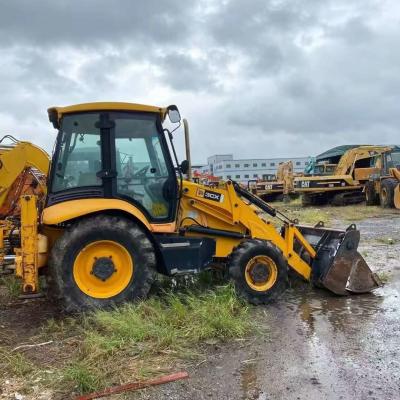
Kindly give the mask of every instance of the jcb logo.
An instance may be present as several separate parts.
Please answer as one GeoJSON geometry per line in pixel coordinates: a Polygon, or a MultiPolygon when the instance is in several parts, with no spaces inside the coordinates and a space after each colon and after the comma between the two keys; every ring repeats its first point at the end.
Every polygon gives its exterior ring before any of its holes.
{"type": "Polygon", "coordinates": [[[197,196],[202,197],[206,199],[214,201],[221,202],[223,201],[224,197],[222,194],[214,192],[208,190],[198,189],[197,192],[197,196]]]}
{"type": "Polygon", "coordinates": [[[209,192],[205,192],[204,197],[207,198],[214,200],[218,200],[219,202],[219,199],[220,195],[216,193],[209,192]]]}

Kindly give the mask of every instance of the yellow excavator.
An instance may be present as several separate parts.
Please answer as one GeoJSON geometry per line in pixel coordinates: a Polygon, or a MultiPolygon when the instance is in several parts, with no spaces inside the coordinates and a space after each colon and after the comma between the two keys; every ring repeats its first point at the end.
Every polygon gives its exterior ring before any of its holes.
{"type": "Polygon", "coordinates": [[[302,195],[302,203],[304,206],[311,205],[331,204],[337,206],[359,203],[365,200],[364,186],[376,169],[370,164],[374,157],[386,151],[390,150],[390,147],[379,145],[364,145],[348,149],[341,157],[337,165],[329,165],[330,174],[324,174],[299,177],[294,179],[295,192],[302,195]]]}
{"type": "MultiPolygon", "coordinates": [[[[302,277],[339,295],[367,292],[377,287],[379,282],[357,250],[360,235],[354,224],[345,230],[327,229],[320,223],[314,227],[299,225],[233,181],[223,182],[215,189],[191,181],[189,149],[187,144],[187,160],[178,163],[173,143],[174,133],[182,121],[177,107],[173,105],[165,108],[127,103],[89,103],[63,107],[53,107],[48,110],[50,120],[58,133],[49,176],[47,198],[43,210],[39,209],[36,195],[21,196],[21,226],[19,232],[21,245],[16,251],[15,265],[17,276],[21,277],[24,295],[35,295],[40,291],[38,274],[47,274],[50,294],[69,312],[108,307],[127,301],[146,297],[157,273],[172,275],[196,273],[208,268],[222,268],[235,284],[238,293],[253,304],[267,303],[280,295],[286,287],[289,267],[302,277]],[[280,230],[274,221],[280,221],[280,230]]],[[[189,144],[188,123],[184,121],[186,143],[189,144]]]]}
{"type": "Polygon", "coordinates": [[[45,200],[47,189],[46,181],[50,163],[50,159],[47,153],[42,149],[29,142],[20,141],[9,135],[5,135],[0,141],[0,226],[1,242],[4,244],[0,250],[0,275],[13,272],[11,268],[14,262],[14,248],[20,245],[19,235],[20,221],[20,197],[26,195],[34,195],[42,209],[45,200]]]}
{"type": "Polygon", "coordinates": [[[18,216],[19,212],[19,199],[21,195],[28,194],[35,194],[39,199],[39,201],[44,201],[47,189],[46,182],[50,161],[48,154],[41,148],[29,142],[20,141],[10,135],[5,135],[0,141],[0,220],[12,216],[18,216]]]}
{"type": "Polygon", "coordinates": [[[270,202],[278,200],[282,200],[285,202],[290,201],[290,198],[297,196],[294,190],[294,177],[300,175],[293,172],[293,162],[290,161],[279,163],[277,170],[275,179],[264,181],[255,181],[249,182],[249,188],[251,192],[267,202],[270,202]]]}

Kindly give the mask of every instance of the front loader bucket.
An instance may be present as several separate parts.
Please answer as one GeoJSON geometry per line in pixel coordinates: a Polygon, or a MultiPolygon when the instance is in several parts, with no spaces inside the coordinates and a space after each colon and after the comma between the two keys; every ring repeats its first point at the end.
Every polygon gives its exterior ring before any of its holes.
{"type": "Polygon", "coordinates": [[[313,228],[300,226],[299,229],[305,237],[311,244],[318,253],[312,263],[312,281],[318,286],[326,288],[332,292],[339,295],[347,295],[351,293],[366,293],[380,286],[380,282],[378,278],[370,269],[366,262],[357,250],[360,237],[360,234],[354,225],[350,225],[346,231],[330,229],[326,229],[319,225],[313,228]]]}

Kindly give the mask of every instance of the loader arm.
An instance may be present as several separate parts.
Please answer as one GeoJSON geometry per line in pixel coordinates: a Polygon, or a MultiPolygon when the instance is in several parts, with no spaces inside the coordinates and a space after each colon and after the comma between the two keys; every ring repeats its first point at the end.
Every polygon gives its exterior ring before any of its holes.
{"type": "Polygon", "coordinates": [[[216,251],[216,258],[225,258],[231,253],[234,247],[240,243],[241,238],[249,238],[260,239],[272,242],[278,247],[287,260],[290,267],[307,280],[311,278],[311,267],[294,249],[295,241],[312,259],[317,255],[315,251],[292,221],[287,218],[263,201],[246,190],[241,188],[238,184],[229,180],[224,187],[210,189],[185,180],[183,186],[182,211],[179,225],[184,232],[196,236],[207,234],[218,237],[216,251]],[[279,217],[284,224],[283,235],[279,233],[269,217],[279,217]]]}
{"type": "Polygon", "coordinates": [[[244,239],[259,239],[272,243],[283,255],[289,267],[305,279],[328,289],[337,294],[344,295],[354,292],[366,292],[378,286],[379,282],[357,250],[360,235],[354,224],[349,226],[346,230],[326,229],[322,222],[313,227],[300,225],[277,210],[233,181],[212,189],[184,180],[183,187],[183,196],[181,200],[181,214],[178,223],[181,235],[208,236],[216,239],[216,259],[228,259],[234,250],[244,239]],[[283,223],[280,232],[271,218],[279,219],[283,223]]]}

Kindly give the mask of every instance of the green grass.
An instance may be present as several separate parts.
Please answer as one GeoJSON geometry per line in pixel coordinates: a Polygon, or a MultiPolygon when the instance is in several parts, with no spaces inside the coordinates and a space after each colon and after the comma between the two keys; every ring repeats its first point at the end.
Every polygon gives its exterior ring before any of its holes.
{"type": "Polygon", "coordinates": [[[82,361],[78,361],[71,363],[66,369],[65,367],[63,378],[64,382],[69,382],[73,383],[78,392],[82,393],[94,391],[100,387],[104,386],[105,382],[99,374],[96,374],[96,370],[93,368],[91,368],[82,361]]]}
{"type": "Polygon", "coordinates": [[[12,374],[17,377],[21,378],[26,376],[32,372],[33,372],[35,368],[33,364],[24,354],[20,353],[13,353],[4,349],[0,348],[0,373],[6,371],[12,374]]]}
{"type": "Polygon", "coordinates": [[[38,384],[41,390],[55,390],[63,393],[67,396],[73,392],[83,393],[98,390],[104,387],[154,376],[178,370],[197,360],[208,348],[208,343],[222,342],[245,337],[257,331],[251,313],[249,305],[237,297],[231,285],[213,286],[209,277],[201,277],[199,283],[173,289],[164,284],[160,287],[156,295],[137,303],[129,303],[108,311],[101,310],[74,317],[55,319],[49,319],[36,336],[35,342],[53,340],[56,345],[37,350],[10,352],[11,348],[0,348],[0,379],[17,377],[28,383],[27,376],[40,379],[38,384]],[[37,351],[45,352],[43,366],[37,351]],[[49,366],[48,359],[53,360],[49,366]]]}
{"type": "Polygon", "coordinates": [[[390,273],[386,271],[378,271],[377,274],[378,277],[381,281],[384,284],[388,282],[390,278],[390,273]]]}
{"type": "Polygon", "coordinates": [[[328,207],[302,207],[296,199],[296,202],[287,204],[285,203],[274,203],[273,206],[293,220],[296,219],[298,220],[300,224],[316,225],[319,221],[323,221],[325,225],[329,225],[332,219],[332,215],[328,207]]]}
{"type": "MultiPolygon", "coordinates": [[[[171,291],[135,304],[127,304],[110,311],[99,311],[88,314],[79,321],[80,339],[77,352],[68,362],[62,373],[62,378],[58,385],[82,392],[96,390],[108,385],[155,375],[169,370],[174,363],[187,362],[196,357],[202,352],[201,344],[210,339],[221,341],[244,337],[255,329],[251,318],[248,305],[237,297],[232,286],[228,285],[205,291],[190,291],[178,294],[171,291]]],[[[56,331],[57,322],[52,321],[47,329],[47,334],[56,331]]],[[[61,329],[68,331],[65,321],[61,329]]],[[[73,328],[77,329],[76,322],[73,328]]]]}
{"type": "Polygon", "coordinates": [[[21,280],[19,279],[14,275],[6,275],[0,277],[0,286],[4,286],[6,289],[8,297],[12,298],[16,298],[20,295],[21,291],[21,280]]]}
{"type": "Polygon", "coordinates": [[[292,219],[298,219],[301,224],[309,224],[314,225],[320,221],[323,221],[327,226],[331,225],[333,221],[341,221],[348,223],[359,221],[372,218],[379,216],[397,214],[396,210],[388,209],[383,209],[377,206],[366,206],[365,204],[361,204],[338,207],[326,205],[327,206],[314,206],[302,207],[298,199],[287,204],[281,202],[273,203],[272,205],[292,219]]]}
{"type": "Polygon", "coordinates": [[[381,237],[376,239],[377,242],[380,243],[387,245],[393,245],[399,242],[399,239],[390,237],[381,237]]]}

